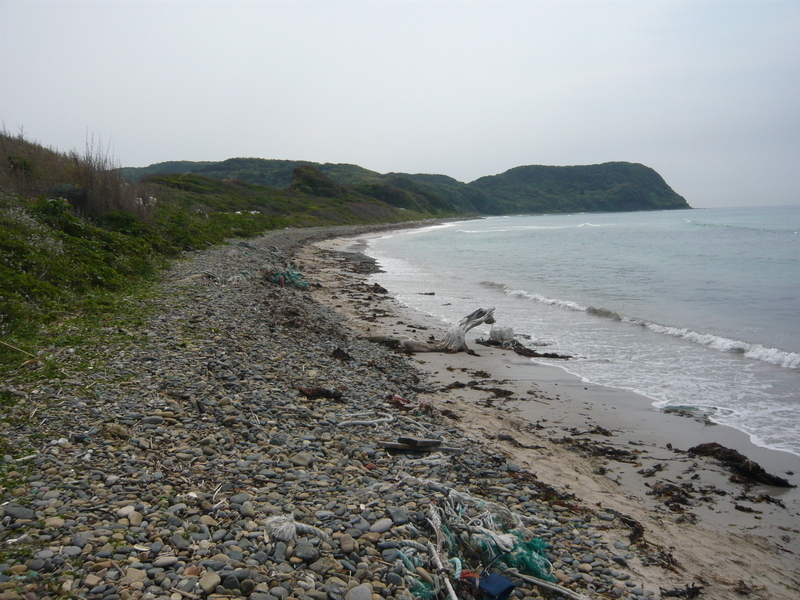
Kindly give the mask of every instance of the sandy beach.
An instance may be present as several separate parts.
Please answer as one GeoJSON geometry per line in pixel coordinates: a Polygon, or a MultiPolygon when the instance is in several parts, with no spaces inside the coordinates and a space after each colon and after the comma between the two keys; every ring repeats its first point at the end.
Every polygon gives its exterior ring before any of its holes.
{"type": "MultiPolygon", "coordinates": [[[[569,374],[556,360],[530,359],[504,349],[479,345],[476,340],[488,337],[489,326],[479,326],[468,334],[468,342],[476,354],[419,353],[409,358],[426,375],[424,401],[451,416],[464,437],[484,442],[542,481],[563,491],[563,495],[591,512],[605,511],[621,516],[606,529],[607,542],[637,543],[641,553],[628,564],[645,580],[666,591],[689,579],[703,588],[701,597],[720,600],[735,597],[794,599],[800,596],[800,493],[798,489],[761,485],[738,478],[716,459],[688,454],[690,448],[713,441],[734,450],[796,486],[800,481],[800,457],[754,446],[745,434],[689,414],[666,414],[653,408],[649,399],[631,392],[593,385],[569,374]]],[[[358,252],[364,248],[364,237],[322,241],[300,250],[296,260],[310,282],[316,282],[313,298],[347,316],[349,325],[366,336],[407,337],[422,341],[432,337],[440,338],[447,325],[401,306],[392,296],[366,284],[374,265],[358,252]]],[[[502,314],[496,314],[497,324],[503,326],[502,314]]]]}
{"type": "Polygon", "coordinates": [[[713,459],[688,454],[690,447],[714,440],[758,461],[770,472],[797,483],[797,459],[757,449],[733,430],[653,410],[646,397],[580,382],[552,361],[535,362],[510,350],[478,344],[488,328],[478,326],[466,339],[474,353],[405,355],[372,340],[407,337],[422,341],[443,336],[443,324],[402,306],[369,278],[376,263],[357,251],[375,227],[277,230],[247,241],[234,240],[173,262],[145,303],[130,308],[147,316],[129,328],[105,327],[102,336],[70,349],[53,344],[44,355],[58,368],[59,377],[31,379],[27,363],[9,375],[2,389],[4,402],[0,537],[0,600],[83,598],[102,600],[178,600],[185,598],[272,600],[399,600],[476,597],[475,576],[492,562],[495,574],[512,578],[514,600],[558,598],[644,600],[674,598],[793,600],[798,598],[798,489],[760,485],[735,476],[713,459]],[[290,266],[308,285],[287,284],[290,266]],[[443,553],[448,570],[435,564],[443,553]]]}

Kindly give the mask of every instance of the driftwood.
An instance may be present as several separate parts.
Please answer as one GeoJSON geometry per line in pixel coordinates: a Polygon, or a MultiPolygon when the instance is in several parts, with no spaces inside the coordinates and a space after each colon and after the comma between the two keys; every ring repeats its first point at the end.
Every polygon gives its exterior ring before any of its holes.
{"type": "Polygon", "coordinates": [[[341,400],[344,394],[339,390],[322,387],[305,387],[297,386],[296,389],[304,396],[309,399],[326,398],[337,400],[341,400]]]}
{"type": "Polygon", "coordinates": [[[476,343],[486,346],[499,347],[513,351],[518,354],[525,357],[535,357],[570,360],[573,356],[549,352],[540,352],[527,347],[516,340],[508,340],[500,342],[490,338],[489,340],[476,340],[476,343]]]}
{"type": "Polygon", "coordinates": [[[378,446],[385,449],[399,451],[434,452],[444,452],[460,454],[464,451],[459,448],[448,447],[442,446],[442,440],[407,437],[399,437],[396,442],[384,441],[377,442],[378,446]]]}
{"type": "Polygon", "coordinates": [[[487,309],[479,308],[463,318],[458,324],[450,328],[441,342],[423,342],[411,339],[401,339],[391,336],[361,336],[359,338],[411,353],[422,352],[440,352],[451,353],[464,352],[473,353],[466,344],[466,333],[475,327],[484,323],[491,324],[495,323],[493,313],[495,309],[493,307],[487,309]]]}
{"type": "Polygon", "coordinates": [[[466,343],[466,333],[475,327],[484,323],[491,324],[495,322],[493,315],[494,308],[485,309],[479,308],[463,318],[459,323],[448,330],[441,342],[430,343],[407,339],[399,342],[399,347],[408,352],[438,352],[455,353],[463,351],[471,352],[466,343]]]}

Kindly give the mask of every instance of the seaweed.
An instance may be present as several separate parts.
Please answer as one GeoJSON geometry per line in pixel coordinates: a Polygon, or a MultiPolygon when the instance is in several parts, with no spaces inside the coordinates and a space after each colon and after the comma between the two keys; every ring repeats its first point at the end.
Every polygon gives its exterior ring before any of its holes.
{"type": "Polygon", "coordinates": [[[689,449],[688,454],[694,456],[706,456],[715,458],[735,474],[755,482],[778,487],[796,487],[785,479],[768,473],[759,465],[737,451],[712,442],[699,445],[689,449]]]}

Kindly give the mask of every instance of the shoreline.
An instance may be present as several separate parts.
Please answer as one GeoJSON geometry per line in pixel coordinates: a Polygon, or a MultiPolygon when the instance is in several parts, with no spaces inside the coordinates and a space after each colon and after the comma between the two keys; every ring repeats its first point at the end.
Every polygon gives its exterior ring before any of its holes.
{"type": "MultiPolygon", "coordinates": [[[[680,465],[679,481],[703,489],[716,468],[710,461],[667,455],[618,433],[586,432],[598,422],[580,395],[604,391],[577,385],[558,369],[533,364],[501,349],[474,346],[478,354],[400,356],[358,334],[381,331],[425,340],[442,326],[406,309],[367,281],[375,262],[357,253],[319,250],[314,241],[397,228],[393,226],[274,231],[189,254],[163,273],[142,321],[121,331],[111,321],[102,333],[69,349],[57,343],[41,350],[60,375],[29,377],[41,364],[25,364],[6,379],[0,441],[10,452],[3,456],[0,513],[0,597],[4,600],[69,597],[103,600],[179,600],[184,597],[219,600],[414,600],[424,581],[443,599],[444,581],[428,544],[439,536],[430,520],[440,516],[455,533],[445,553],[477,571],[496,556],[498,533],[540,545],[550,565],[543,571],[571,598],[642,600],[688,597],[723,600],[743,594],[759,599],[795,600],[800,592],[797,553],[788,548],[800,533],[794,508],[755,502],[760,486],[746,491],[754,500],[735,500],[762,512],[736,513],[734,527],[712,525],[694,504],[731,507],[730,496],[711,504],[696,492],[679,514],[666,507],[663,499],[636,493],[635,482],[660,482],[634,472],[661,462],[680,465]],[[390,445],[407,436],[438,440],[443,450],[398,452],[390,445]],[[282,286],[273,275],[297,264],[310,287],[282,286]],[[785,540],[761,532],[773,514],[783,515],[785,540]],[[582,456],[599,448],[630,451],[621,463],[608,455],[582,456]],[[555,416],[527,422],[522,411],[549,407],[555,416]]],[[[517,584],[514,600],[554,598],[551,592],[494,564],[517,584]]],[[[469,583],[447,576],[464,599],[474,592],[469,583]]],[[[528,575],[537,572],[529,561],[520,568],[528,575]]]]}
{"type": "MultiPolygon", "coordinates": [[[[744,558],[747,552],[765,553],[759,561],[786,560],[780,571],[787,575],[800,569],[800,490],[731,482],[731,472],[712,459],[687,455],[686,450],[701,443],[715,442],[738,451],[770,472],[798,484],[800,457],[755,446],[746,434],[724,425],[709,425],[691,417],[655,410],[650,399],[630,391],[589,384],[559,366],[534,362],[509,351],[475,344],[476,337],[486,336],[489,326],[480,326],[468,334],[468,344],[480,356],[419,353],[409,359],[428,376],[427,383],[437,391],[424,396],[434,407],[461,415],[455,426],[482,443],[491,443],[545,481],[575,493],[584,503],[631,515],[644,524],[647,536],[670,550],[681,566],[694,565],[695,578],[707,581],[711,573],[732,573],[743,564],[754,564],[754,557],[744,558]],[[507,397],[493,397],[492,387],[501,390],[507,397]],[[475,385],[476,373],[485,377],[475,385]]],[[[370,270],[362,268],[347,274],[333,272],[330,268],[365,247],[365,236],[319,242],[299,253],[305,269],[311,267],[326,291],[314,296],[347,317],[349,325],[365,334],[403,336],[423,340],[432,335],[440,336],[446,325],[400,304],[390,296],[365,290],[370,270]]]]}
{"type": "MultiPolygon", "coordinates": [[[[513,378],[541,383],[549,382],[549,392],[554,395],[553,384],[566,385],[578,394],[590,388],[604,396],[609,395],[619,399],[626,410],[613,418],[623,418],[626,424],[622,429],[643,430],[649,435],[658,439],[660,446],[670,442],[677,447],[684,448],[707,442],[717,442],[737,450],[770,471],[787,479],[796,486],[794,493],[786,491],[781,494],[797,495],[800,500],[800,457],[790,452],[756,445],[748,434],[731,426],[717,423],[689,411],[671,410],[662,410],[654,406],[656,400],[635,391],[586,381],[555,360],[541,359],[528,359],[510,354],[508,367],[517,369],[513,378]],[[531,366],[543,368],[535,377],[525,374],[524,370],[531,366]],[[682,425],[673,435],[667,431],[678,425],[682,425]],[[556,372],[548,373],[552,368],[556,372]]],[[[349,237],[328,239],[317,244],[336,252],[361,254],[372,263],[372,258],[363,255],[367,238],[379,235],[387,230],[382,228],[381,232],[373,232],[354,238],[349,237]]],[[[423,322],[424,326],[438,332],[446,331],[448,324],[434,317],[398,303],[392,299],[394,311],[407,315],[409,319],[423,322]]],[[[489,326],[484,325],[471,332],[468,337],[473,340],[471,347],[478,351],[485,351],[491,348],[474,344],[475,339],[488,337],[489,326]]],[[[396,336],[402,333],[395,328],[391,329],[396,336]]]]}

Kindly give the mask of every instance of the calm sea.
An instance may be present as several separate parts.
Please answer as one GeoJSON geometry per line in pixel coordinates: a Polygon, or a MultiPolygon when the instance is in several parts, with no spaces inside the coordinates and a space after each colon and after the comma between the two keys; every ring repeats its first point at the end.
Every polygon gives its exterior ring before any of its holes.
{"type": "Polygon", "coordinates": [[[366,253],[376,258],[385,271],[374,279],[395,293],[401,302],[452,324],[477,307],[495,306],[497,325],[510,326],[530,344],[578,357],[566,363],[566,369],[588,381],[632,390],[651,398],[656,407],[688,407],[707,414],[711,420],[747,432],[755,444],[800,455],[800,206],[651,212],[497,217],[394,233],[371,241],[366,253]]]}

